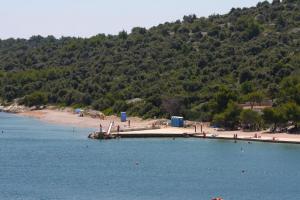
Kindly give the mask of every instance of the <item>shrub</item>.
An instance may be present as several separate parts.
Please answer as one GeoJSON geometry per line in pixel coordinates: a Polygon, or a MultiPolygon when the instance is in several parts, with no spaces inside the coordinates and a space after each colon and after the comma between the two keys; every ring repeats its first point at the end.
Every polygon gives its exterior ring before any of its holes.
{"type": "Polygon", "coordinates": [[[233,130],[237,129],[239,124],[239,119],[241,111],[241,109],[236,103],[230,102],[224,112],[219,114],[215,115],[213,120],[213,124],[226,129],[233,130]]]}
{"type": "Polygon", "coordinates": [[[23,103],[27,106],[36,106],[45,105],[48,101],[48,95],[46,93],[40,92],[35,92],[31,94],[26,96],[25,97],[23,101],[23,103]]]}
{"type": "Polygon", "coordinates": [[[243,129],[247,129],[252,131],[256,131],[261,129],[262,125],[262,119],[261,115],[257,112],[252,110],[246,109],[241,112],[240,118],[241,124],[243,128],[243,129]]]}

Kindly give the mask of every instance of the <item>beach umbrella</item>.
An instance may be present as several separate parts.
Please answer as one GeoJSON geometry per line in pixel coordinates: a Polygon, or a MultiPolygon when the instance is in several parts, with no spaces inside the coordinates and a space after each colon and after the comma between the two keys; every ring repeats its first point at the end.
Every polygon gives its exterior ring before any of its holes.
{"type": "Polygon", "coordinates": [[[79,108],[77,108],[76,110],[75,108],[75,113],[78,114],[80,114],[83,110],[79,108]]]}

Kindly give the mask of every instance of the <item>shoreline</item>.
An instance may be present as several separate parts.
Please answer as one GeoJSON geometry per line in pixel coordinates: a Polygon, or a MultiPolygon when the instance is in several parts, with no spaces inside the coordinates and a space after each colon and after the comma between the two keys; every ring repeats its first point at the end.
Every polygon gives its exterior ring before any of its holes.
{"type": "MultiPolygon", "coordinates": [[[[119,126],[121,131],[118,133],[121,137],[130,134],[134,134],[139,138],[144,135],[154,136],[160,134],[164,135],[169,134],[176,136],[176,134],[182,135],[186,134],[193,135],[194,138],[213,139],[238,140],[251,141],[275,143],[283,143],[300,144],[300,134],[274,133],[267,133],[266,131],[250,132],[245,132],[240,130],[234,131],[219,131],[206,125],[203,126],[203,130],[206,134],[205,138],[198,132],[195,133],[194,127],[184,128],[174,128],[160,124],[166,119],[152,119],[146,120],[136,117],[129,117],[130,123],[130,127],[128,122],[121,122],[119,116],[106,116],[105,119],[95,118],[88,116],[79,117],[79,115],[73,113],[73,109],[68,108],[64,109],[50,108],[39,110],[28,110],[14,114],[21,116],[30,117],[40,120],[47,123],[83,128],[90,128],[98,131],[101,123],[103,130],[107,130],[110,122],[114,121],[115,126],[114,129],[119,126]],[[160,129],[151,129],[154,123],[160,129]],[[233,138],[234,134],[237,134],[238,138],[233,138]]],[[[197,126],[197,130],[200,131],[200,126],[197,126]]],[[[111,131],[116,134],[116,130],[111,131]]],[[[189,122],[193,124],[197,122],[189,122]]]]}

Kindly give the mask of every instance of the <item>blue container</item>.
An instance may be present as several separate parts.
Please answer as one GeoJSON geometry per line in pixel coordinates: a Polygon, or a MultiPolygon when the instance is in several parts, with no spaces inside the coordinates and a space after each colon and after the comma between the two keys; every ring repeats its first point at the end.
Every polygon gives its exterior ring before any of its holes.
{"type": "Polygon", "coordinates": [[[171,118],[171,126],[174,127],[183,127],[184,125],[184,121],[183,117],[173,116],[171,118]]]}
{"type": "Polygon", "coordinates": [[[121,122],[126,122],[127,118],[126,112],[121,112],[121,122]]]}

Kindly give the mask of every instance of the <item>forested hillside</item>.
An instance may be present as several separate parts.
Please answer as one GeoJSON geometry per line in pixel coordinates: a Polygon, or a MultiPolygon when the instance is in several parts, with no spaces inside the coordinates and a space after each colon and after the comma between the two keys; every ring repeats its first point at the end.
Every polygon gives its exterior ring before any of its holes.
{"type": "Polygon", "coordinates": [[[9,102],[21,97],[21,102],[29,106],[43,104],[54,104],[66,106],[89,106],[108,114],[126,111],[133,115],[148,117],[160,117],[172,114],[184,115],[188,119],[209,120],[230,108],[234,102],[242,103],[256,97],[263,99],[272,99],[276,105],[291,101],[300,104],[300,72],[300,0],[275,0],[271,3],[263,2],[252,8],[233,8],[227,15],[213,15],[207,18],[198,18],[194,15],[184,16],[183,20],[170,23],[165,23],[149,29],[141,28],[133,28],[130,34],[123,31],[116,35],[105,35],[101,34],[87,39],[66,37],[61,38],[34,36],[28,40],[22,39],[14,39],[0,40],[0,94],[3,101],[9,102]]]}

